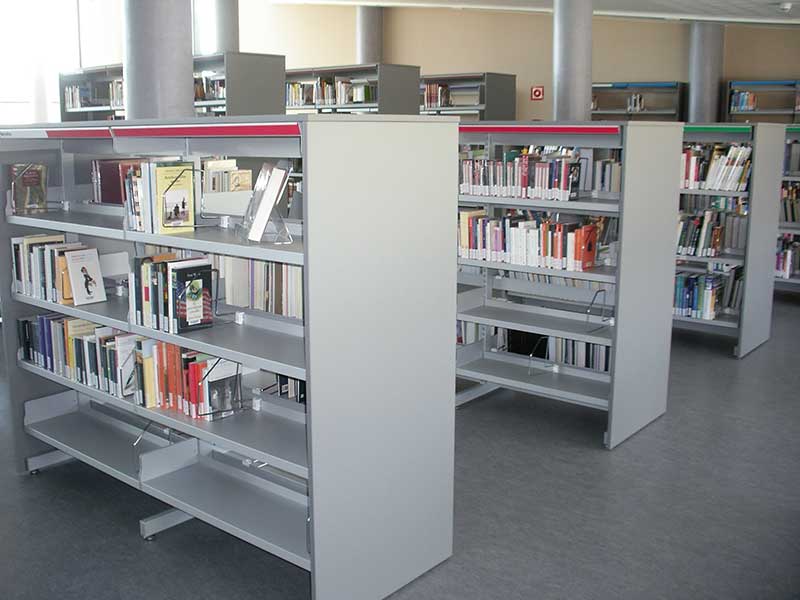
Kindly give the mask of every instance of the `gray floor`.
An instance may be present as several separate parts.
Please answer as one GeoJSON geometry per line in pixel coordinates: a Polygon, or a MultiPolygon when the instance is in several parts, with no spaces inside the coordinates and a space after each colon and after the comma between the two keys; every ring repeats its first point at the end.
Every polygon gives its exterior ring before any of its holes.
{"type": "MultiPolygon", "coordinates": [[[[611,453],[600,448],[605,417],[593,411],[503,392],[469,405],[457,412],[455,555],[450,560],[397,593],[392,599],[593,599],[800,598],[800,369],[796,360],[800,335],[800,300],[784,295],[776,301],[773,340],[740,362],[729,357],[729,345],[713,338],[677,334],[673,341],[671,390],[668,414],[611,453]]],[[[172,599],[305,600],[310,596],[308,574],[196,520],[161,534],[152,544],[138,538],[138,519],[162,509],[159,502],[77,462],[29,478],[12,475],[7,409],[0,402],[0,600],[172,599]]]]}

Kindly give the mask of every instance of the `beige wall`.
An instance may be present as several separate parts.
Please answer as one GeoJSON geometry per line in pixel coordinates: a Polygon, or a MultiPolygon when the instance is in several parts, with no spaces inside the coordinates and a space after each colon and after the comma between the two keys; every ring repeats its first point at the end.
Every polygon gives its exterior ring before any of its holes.
{"type": "Polygon", "coordinates": [[[724,79],[800,79],[800,28],[738,25],[727,25],[725,33],[725,59],[723,75],[724,79]]]}
{"type": "Polygon", "coordinates": [[[262,0],[239,0],[240,24],[240,50],[244,52],[268,53],[286,55],[286,68],[351,64],[355,61],[355,8],[351,6],[311,5],[290,5],[272,4],[262,0]]]}

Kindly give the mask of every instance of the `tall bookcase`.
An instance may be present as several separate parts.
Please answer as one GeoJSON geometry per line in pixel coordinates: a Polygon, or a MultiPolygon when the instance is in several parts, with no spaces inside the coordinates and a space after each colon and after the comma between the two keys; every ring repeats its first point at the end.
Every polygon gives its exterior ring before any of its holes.
{"type": "Polygon", "coordinates": [[[420,83],[421,96],[420,107],[420,114],[455,114],[481,121],[490,120],[501,120],[508,121],[516,119],[516,74],[486,73],[471,73],[432,75],[422,75],[420,83]],[[451,104],[444,106],[426,106],[425,98],[426,86],[432,84],[447,86],[450,92],[451,104]]]}
{"type": "Polygon", "coordinates": [[[367,64],[287,69],[285,103],[287,112],[296,113],[319,112],[350,113],[409,114],[419,114],[419,90],[420,70],[418,66],[373,63],[367,64]],[[312,86],[319,81],[326,81],[335,87],[337,82],[350,82],[355,81],[366,81],[374,89],[377,97],[363,101],[348,103],[331,103],[315,102],[291,101],[289,90],[290,84],[303,84],[312,86]]]}
{"type": "MultiPolygon", "coordinates": [[[[285,60],[284,56],[236,52],[225,52],[217,54],[194,57],[194,71],[196,75],[205,72],[210,80],[220,80],[224,82],[225,98],[197,99],[194,103],[198,115],[231,116],[270,114],[283,114],[284,96],[282,86],[285,70],[285,60]]],[[[59,84],[62,122],[68,122],[107,119],[120,119],[125,117],[124,102],[112,105],[108,97],[108,85],[114,81],[123,81],[123,68],[121,64],[85,69],[75,72],[59,74],[59,84]],[[92,98],[105,99],[91,105],[69,107],[66,102],[65,88],[72,85],[86,86],[91,92],[92,98]]]]}
{"type": "Polygon", "coordinates": [[[598,82],[592,84],[592,120],[623,119],[685,121],[687,85],[683,82],[662,82],[598,82]]]}
{"type": "Polygon", "coordinates": [[[734,340],[734,356],[742,358],[768,340],[771,332],[772,302],[774,284],[775,258],[774,249],[777,235],[778,207],[775,198],[779,195],[785,131],[783,126],[777,124],[762,123],[753,125],[729,125],[711,124],[685,125],[684,130],[684,142],[712,144],[738,143],[752,145],[751,168],[748,191],[724,191],[705,189],[681,189],[681,196],[732,197],[747,199],[748,209],[744,252],[738,254],[728,253],[715,257],[676,256],[677,268],[682,271],[706,272],[712,264],[742,266],[744,278],[741,307],[738,313],[722,315],[712,321],[674,316],[674,326],[681,329],[692,329],[727,336],[734,340]]]}
{"type": "Polygon", "coordinates": [[[733,122],[762,122],[793,123],[800,122],[800,81],[792,79],[784,80],[730,80],[725,83],[725,104],[722,109],[726,121],[733,122]]]}
{"type": "Polygon", "coordinates": [[[589,270],[577,272],[460,258],[458,320],[480,324],[483,330],[482,340],[458,346],[456,377],[480,383],[457,397],[457,405],[498,387],[606,411],[609,417],[604,442],[611,449],[666,412],[671,323],[674,243],[674,218],[678,204],[677,173],[682,130],[680,124],[648,122],[588,124],[506,122],[460,125],[460,144],[487,148],[489,156],[499,156],[509,146],[551,146],[622,152],[621,192],[584,193],[575,201],[459,195],[460,206],[484,206],[494,217],[509,208],[549,212],[554,220],[566,215],[618,217],[618,243],[616,264],[601,264],[589,270]],[[562,365],[556,370],[551,362],[493,348],[493,327],[610,346],[610,368],[606,373],[562,365]],[[510,277],[518,272],[548,277],[547,281],[531,281],[510,277]],[[589,286],[573,287],[570,282],[591,282],[589,286]],[[606,293],[597,295],[598,288],[606,288],[606,293]]]}
{"type": "Polygon", "coordinates": [[[48,212],[7,215],[1,222],[0,260],[11,265],[10,237],[40,232],[63,232],[102,248],[127,248],[132,257],[150,244],[303,266],[304,321],[245,311],[242,322],[216,322],[213,327],[178,335],[142,327],[129,320],[127,298],[110,294],[107,302],[82,306],[64,306],[12,292],[11,269],[0,274],[7,373],[4,392],[11,400],[18,468],[30,472],[74,457],[176,508],[141,523],[144,536],[195,517],[309,571],[315,600],[383,598],[452,555],[454,412],[452,324],[455,320],[455,233],[451,225],[455,206],[457,126],[456,118],[305,115],[297,118],[279,117],[201,119],[0,128],[0,192],[9,191],[7,164],[33,162],[49,165],[48,212]],[[145,408],[19,360],[16,319],[47,311],[74,316],[306,381],[307,403],[288,405],[268,396],[260,412],[246,411],[215,422],[190,420],[175,412],[145,408]],[[303,221],[290,223],[295,238],[290,245],[244,242],[229,229],[213,224],[182,235],[138,233],[124,229],[122,209],[84,204],[89,195],[75,172],[86,167],[85,156],[161,156],[301,159],[304,174],[303,221]],[[396,383],[398,373],[410,373],[419,387],[412,393],[396,383]],[[388,156],[400,153],[411,176],[400,176],[388,156]],[[394,215],[376,228],[374,214],[394,215]],[[407,248],[398,253],[397,239],[407,248]]]}
{"type": "MultiPolygon", "coordinates": [[[[786,129],[786,150],[784,157],[782,179],[782,186],[790,185],[795,186],[800,185],[800,171],[793,171],[786,153],[790,152],[789,146],[800,144],[800,125],[788,125],[786,129]]],[[[779,206],[778,235],[795,235],[793,239],[797,240],[797,236],[800,236],[800,216],[794,215],[795,221],[786,220],[783,210],[783,206],[779,206]]],[[[775,281],[775,288],[780,290],[795,291],[800,291],[800,275],[796,272],[800,271],[800,266],[794,265],[793,273],[788,278],[776,276],[775,281]]]]}

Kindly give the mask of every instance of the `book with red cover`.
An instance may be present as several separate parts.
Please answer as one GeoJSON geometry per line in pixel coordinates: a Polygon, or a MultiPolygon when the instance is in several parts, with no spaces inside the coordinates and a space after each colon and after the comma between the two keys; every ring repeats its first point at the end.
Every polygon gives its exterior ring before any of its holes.
{"type": "Polygon", "coordinates": [[[596,258],[597,232],[597,227],[594,225],[587,225],[582,228],[583,232],[583,241],[581,250],[582,260],[582,270],[586,271],[594,267],[596,258]]]}

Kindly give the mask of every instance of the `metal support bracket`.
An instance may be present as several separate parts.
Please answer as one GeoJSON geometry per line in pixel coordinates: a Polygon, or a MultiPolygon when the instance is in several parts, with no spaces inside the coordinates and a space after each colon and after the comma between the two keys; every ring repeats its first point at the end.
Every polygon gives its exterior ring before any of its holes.
{"type": "Polygon", "coordinates": [[[500,388],[501,386],[489,383],[480,383],[456,394],[455,403],[456,407],[459,407],[469,402],[492,392],[500,388]]]}
{"type": "Polygon", "coordinates": [[[140,520],[140,534],[143,539],[150,541],[156,534],[183,523],[194,518],[190,515],[177,509],[172,508],[152,516],[144,518],[140,520]]]}
{"type": "Polygon", "coordinates": [[[42,469],[56,466],[74,460],[73,457],[59,450],[55,450],[42,454],[26,458],[26,468],[29,473],[33,474],[37,473],[42,469]]]}

